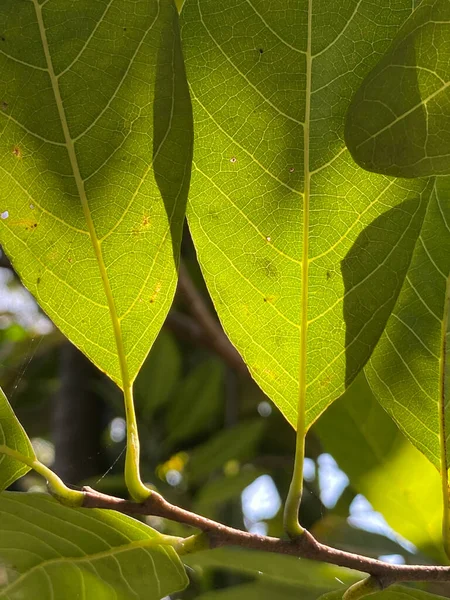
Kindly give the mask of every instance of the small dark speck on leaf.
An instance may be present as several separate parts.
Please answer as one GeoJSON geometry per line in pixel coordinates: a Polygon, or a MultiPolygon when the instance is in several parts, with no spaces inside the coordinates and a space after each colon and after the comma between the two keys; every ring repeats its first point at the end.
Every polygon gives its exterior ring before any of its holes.
{"type": "Polygon", "coordinates": [[[6,111],[8,107],[8,103],[4,101],[2,102],[1,103],[0,107],[2,111],[6,111]]]}
{"type": "Polygon", "coordinates": [[[326,276],[327,280],[330,280],[332,276],[331,272],[328,270],[327,269],[326,276]]]}
{"type": "Polygon", "coordinates": [[[13,155],[17,157],[17,158],[21,158],[22,157],[22,153],[20,148],[16,146],[13,149],[13,155]]]}
{"type": "Polygon", "coordinates": [[[292,166],[289,170],[290,173],[293,173],[295,170],[294,166],[293,168],[292,166]]]}
{"type": "Polygon", "coordinates": [[[261,48],[259,48],[259,53],[262,54],[263,54],[264,50],[261,48]]]}
{"type": "Polygon", "coordinates": [[[1,41],[5,42],[6,40],[7,39],[3,36],[0,37],[1,41]]]}
{"type": "Polygon", "coordinates": [[[127,28],[125,27],[124,26],[123,31],[127,31],[127,28]]]}
{"type": "Polygon", "coordinates": [[[237,158],[236,157],[232,157],[230,160],[231,163],[235,163],[237,162],[237,158]]]}
{"type": "Polygon", "coordinates": [[[41,282],[41,278],[39,276],[36,281],[37,285],[38,284],[41,282]]]}

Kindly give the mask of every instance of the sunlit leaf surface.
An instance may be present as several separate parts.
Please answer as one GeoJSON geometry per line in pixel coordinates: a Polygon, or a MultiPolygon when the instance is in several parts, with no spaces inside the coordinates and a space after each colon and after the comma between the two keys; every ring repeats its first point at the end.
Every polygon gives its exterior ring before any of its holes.
{"type": "Polygon", "coordinates": [[[174,291],[180,238],[189,178],[192,133],[190,107],[180,48],[176,8],[168,1],[152,0],[137,3],[130,0],[80,0],[68,4],[65,0],[23,0],[3,0],[0,5],[0,212],[0,240],[22,280],[60,329],[121,387],[134,379],[167,313],[174,291]]]}
{"type": "Polygon", "coordinates": [[[441,484],[439,474],[433,466],[402,433],[373,395],[363,374],[360,374],[343,396],[327,409],[318,421],[315,430],[325,451],[331,453],[348,477],[354,491],[364,495],[376,511],[380,512],[390,526],[425,554],[433,556],[437,562],[446,561],[443,552],[441,527],[442,511],[441,484]]]}
{"type": "Polygon", "coordinates": [[[224,4],[213,0],[186,0],[181,14],[183,43],[194,109],[195,133],[194,171],[188,210],[189,224],[206,281],[225,330],[243,356],[257,382],[276,403],[290,422],[295,424],[299,394],[306,403],[308,426],[335,399],[363,366],[382,331],[399,290],[422,219],[428,193],[424,181],[396,180],[366,173],[354,163],[344,144],[344,118],[353,93],[387,48],[411,10],[411,0],[349,0],[292,0],[285,3],[281,12],[272,0],[232,0],[224,4]]]}

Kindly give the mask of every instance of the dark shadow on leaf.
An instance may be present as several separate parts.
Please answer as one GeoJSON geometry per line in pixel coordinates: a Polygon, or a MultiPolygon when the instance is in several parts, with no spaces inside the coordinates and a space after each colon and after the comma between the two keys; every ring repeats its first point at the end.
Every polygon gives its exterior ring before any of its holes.
{"type": "Polygon", "coordinates": [[[346,386],[348,387],[360,370],[364,367],[381,335],[397,299],[407,272],[416,240],[419,234],[427,203],[423,198],[410,199],[387,211],[378,217],[360,233],[352,247],[341,263],[341,268],[345,291],[343,310],[346,327],[345,345],[346,351],[346,386]]]}
{"type": "MultiPolygon", "coordinates": [[[[441,152],[442,140],[433,141],[437,137],[430,134],[430,122],[423,103],[425,91],[420,89],[418,78],[420,72],[420,46],[423,30],[416,22],[417,12],[400,32],[398,38],[389,51],[365,79],[353,98],[347,113],[345,128],[345,141],[355,162],[363,168],[373,172],[400,177],[419,177],[448,172],[448,154],[441,152]],[[415,50],[418,43],[419,50],[415,50]]],[[[422,10],[431,11],[431,6],[422,10]]],[[[431,130],[431,134],[439,133],[431,130]]]]}
{"type": "Polygon", "coordinates": [[[155,179],[163,200],[173,243],[174,261],[178,268],[179,258],[179,246],[185,214],[191,174],[193,147],[193,122],[192,109],[186,77],[179,33],[178,13],[173,9],[172,23],[161,32],[161,40],[157,58],[153,107],[153,167],[155,179]],[[173,76],[169,77],[172,69],[173,76]]]}

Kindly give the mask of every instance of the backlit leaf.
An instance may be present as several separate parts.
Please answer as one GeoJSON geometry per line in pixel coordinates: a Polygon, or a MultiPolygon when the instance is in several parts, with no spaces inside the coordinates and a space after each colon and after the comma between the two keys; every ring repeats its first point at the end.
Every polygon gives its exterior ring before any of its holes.
{"type": "Polygon", "coordinates": [[[174,295],[181,229],[189,180],[192,131],[190,105],[181,54],[176,8],[168,1],[149,0],[137,3],[130,0],[80,0],[68,3],[64,0],[3,0],[0,5],[0,70],[2,74],[0,85],[0,240],[25,285],[61,330],[121,387],[134,379],[163,321],[174,295]]]}
{"type": "Polygon", "coordinates": [[[382,331],[399,290],[422,219],[428,193],[424,181],[394,180],[366,173],[354,163],[344,143],[344,117],[355,89],[388,47],[400,27],[411,12],[411,0],[349,0],[292,0],[284,4],[282,14],[272,0],[231,0],[225,4],[212,0],[186,0],[181,13],[183,43],[193,103],[196,134],[193,179],[188,210],[189,224],[205,279],[226,332],[243,356],[253,376],[291,423],[295,423],[299,394],[306,397],[307,425],[311,424],[328,405],[341,394],[367,360],[382,331]]]}
{"type": "MultiPolygon", "coordinates": [[[[379,400],[410,439],[425,455],[440,472],[446,481],[450,460],[450,448],[447,441],[450,434],[448,393],[449,359],[448,338],[449,334],[450,268],[450,178],[437,178],[436,186],[410,268],[396,306],[378,346],[366,370],[370,386],[379,400]]],[[[444,505],[448,506],[448,500],[444,497],[444,505]]],[[[446,531],[448,545],[450,532],[446,531]]]]}
{"type": "Polygon", "coordinates": [[[442,544],[441,523],[442,511],[441,486],[438,472],[422,454],[405,437],[374,397],[363,374],[360,374],[343,396],[327,409],[315,426],[323,448],[333,456],[349,478],[354,491],[364,495],[375,510],[382,514],[390,526],[425,554],[440,562],[445,559],[442,544]]]}

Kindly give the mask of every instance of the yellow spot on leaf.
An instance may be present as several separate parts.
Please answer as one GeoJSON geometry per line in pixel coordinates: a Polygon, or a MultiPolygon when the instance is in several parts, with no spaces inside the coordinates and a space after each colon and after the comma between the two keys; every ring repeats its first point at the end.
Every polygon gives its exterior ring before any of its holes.
{"type": "Polygon", "coordinates": [[[153,293],[150,297],[150,300],[149,300],[151,304],[155,302],[158,295],[161,290],[162,286],[161,282],[158,282],[153,293]]]}

